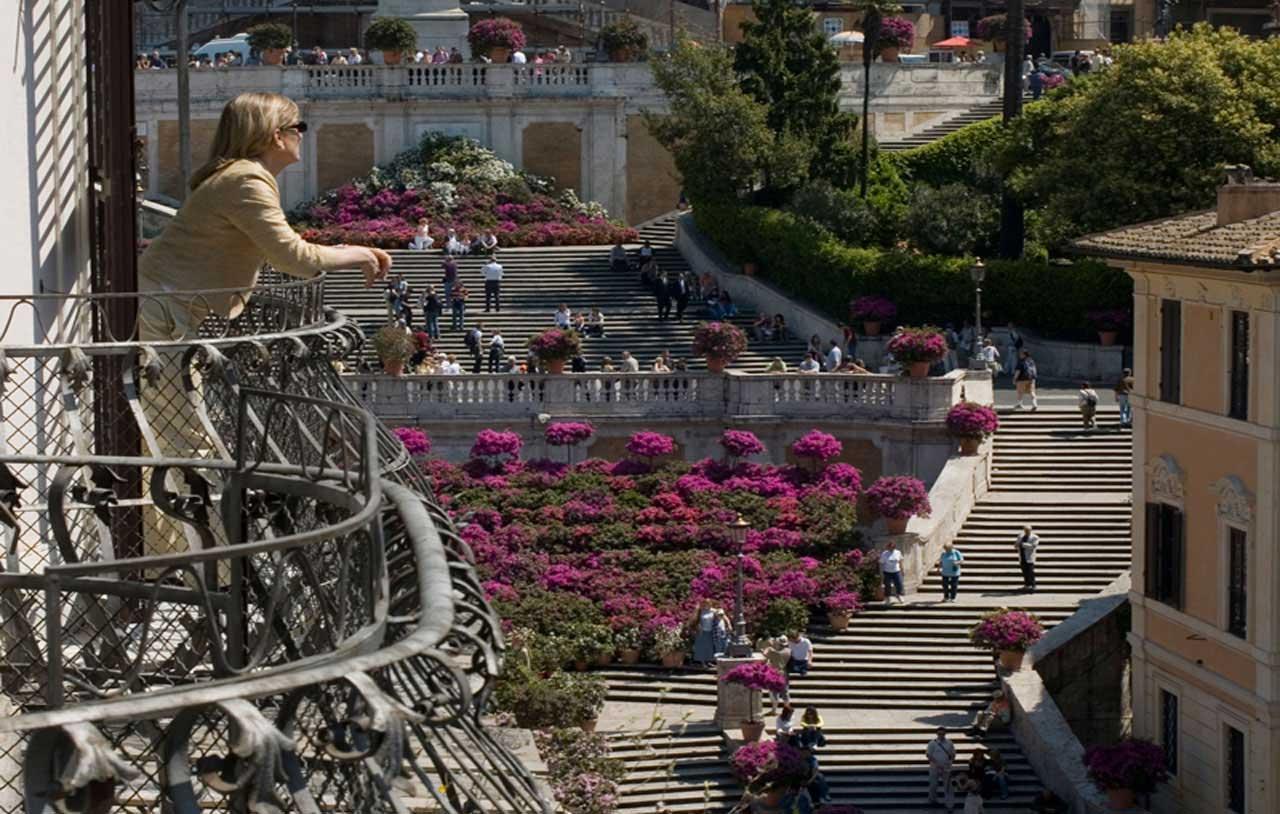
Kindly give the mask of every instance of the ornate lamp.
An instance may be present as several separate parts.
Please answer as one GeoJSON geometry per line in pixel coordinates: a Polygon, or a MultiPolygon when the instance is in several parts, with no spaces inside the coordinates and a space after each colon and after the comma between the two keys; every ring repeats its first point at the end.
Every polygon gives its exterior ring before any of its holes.
{"type": "Polygon", "coordinates": [[[986,268],[980,257],[976,259],[970,270],[970,275],[975,284],[975,324],[973,346],[971,350],[970,369],[977,370],[986,368],[981,357],[982,342],[981,297],[982,290],[981,285],[985,278],[986,268]]]}
{"type": "Polygon", "coordinates": [[[728,525],[729,533],[738,550],[734,618],[734,628],[727,655],[731,658],[743,658],[750,657],[753,649],[750,641],[747,637],[743,604],[744,578],[743,574],[744,546],[750,525],[740,514],[734,522],[728,525]]]}

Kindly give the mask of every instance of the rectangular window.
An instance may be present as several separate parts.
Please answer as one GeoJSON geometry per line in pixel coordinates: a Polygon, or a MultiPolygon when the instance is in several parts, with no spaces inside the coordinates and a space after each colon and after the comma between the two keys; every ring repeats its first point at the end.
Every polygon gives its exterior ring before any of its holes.
{"type": "Polygon", "coordinates": [[[1113,10],[1110,13],[1110,25],[1109,34],[1110,42],[1118,44],[1130,42],[1132,35],[1132,10],[1119,11],[1113,10]]]}
{"type": "Polygon", "coordinates": [[[1148,503],[1146,514],[1146,593],[1148,597],[1178,609],[1182,609],[1184,577],[1184,522],[1183,513],[1175,507],[1166,504],[1148,503]]]}
{"type": "Polygon", "coordinates": [[[1171,403],[1180,403],[1181,345],[1181,302],[1177,300],[1161,300],[1161,363],[1160,400],[1171,403]]]}
{"type": "Polygon", "coordinates": [[[841,18],[828,17],[823,19],[823,32],[826,37],[830,37],[840,33],[844,30],[844,20],[841,18]]]}
{"type": "Polygon", "coordinates": [[[1171,775],[1176,775],[1178,770],[1178,697],[1168,691],[1160,690],[1160,703],[1161,719],[1160,724],[1161,742],[1168,770],[1171,775]]]}
{"type": "Polygon", "coordinates": [[[1247,814],[1247,760],[1244,733],[1228,725],[1225,729],[1226,789],[1226,808],[1233,814],[1247,814]]]}
{"type": "Polygon", "coordinates": [[[1230,527],[1228,543],[1228,607],[1227,628],[1229,633],[1243,639],[1247,638],[1247,534],[1242,530],[1230,527]]]}
{"type": "Polygon", "coordinates": [[[1231,316],[1230,396],[1229,417],[1244,420],[1248,420],[1249,386],[1249,361],[1250,327],[1248,312],[1232,311],[1231,316]]]}

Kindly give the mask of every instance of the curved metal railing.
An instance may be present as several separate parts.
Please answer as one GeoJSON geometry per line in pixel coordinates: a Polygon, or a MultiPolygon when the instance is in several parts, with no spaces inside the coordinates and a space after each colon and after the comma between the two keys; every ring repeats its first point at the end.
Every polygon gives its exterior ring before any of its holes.
{"type": "MultiPolygon", "coordinates": [[[[0,581],[0,683],[14,715],[0,719],[0,765],[22,763],[21,779],[0,771],[0,812],[97,811],[116,805],[194,814],[198,810],[405,811],[407,797],[430,798],[440,811],[547,812],[548,804],[524,768],[480,723],[485,703],[499,670],[503,643],[497,619],[487,605],[467,549],[400,444],[357,405],[333,369],[362,339],[358,329],[311,297],[322,280],[255,289],[236,319],[199,327],[197,338],[5,345],[0,364],[0,539],[6,551],[0,581]]],[[[120,297],[40,297],[0,298],[0,306],[109,315],[120,297]]],[[[170,303],[189,303],[208,292],[176,292],[170,303]]]]}

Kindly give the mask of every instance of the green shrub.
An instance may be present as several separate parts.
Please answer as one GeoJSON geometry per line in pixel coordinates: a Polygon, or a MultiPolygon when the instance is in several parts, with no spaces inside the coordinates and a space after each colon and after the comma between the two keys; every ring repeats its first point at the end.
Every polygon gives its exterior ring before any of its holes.
{"type": "Polygon", "coordinates": [[[577,726],[598,716],[604,705],[607,693],[607,684],[602,676],[585,673],[579,674],[556,671],[545,677],[534,672],[517,660],[510,660],[495,686],[494,701],[498,710],[512,713],[520,727],[535,729],[577,726]]]}
{"type": "Polygon", "coordinates": [[[376,18],[369,26],[365,33],[365,45],[367,49],[375,51],[398,52],[412,51],[417,46],[417,34],[412,25],[405,20],[394,17],[376,18]]]}
{"type": "Polygon", "coordinates": [[[253,26],[248,29],[248,42],[251,48],[260,51],[271,49],[283,49],[292,46],[294,39],[292,30],[289,26],[279,23],[271,23],[267,22],[253,26]]]}
{"type": "Polygon", "coordinates": [[[809,610],[802,601],[795,599],[777,599],[768,604],[754,634],[755,638],[788,635],[797,631],[806,631],[809,621],[809,610]]]}
{"type": "Polygon", "coordinates": [[[903,174],[913,181],[939,187],[949,184],[973,185],[976,181],[985,188],[994,190],[999,187],[990,165],[990,156],[999,137],[1000,119],[994,118],[966,126],[942,139],[891,156],[891,160],[903,174]]]}
{"type": "Polygon", "coordinates": [[[997,244],[1000,221],[999,201],[994,196],[961,184],[950,184],[940,187],[918,184],[912,192],[911,201],[905,221],[905,227],[913,245],[926,250],[948,255],[989,254],[997,244]]]}

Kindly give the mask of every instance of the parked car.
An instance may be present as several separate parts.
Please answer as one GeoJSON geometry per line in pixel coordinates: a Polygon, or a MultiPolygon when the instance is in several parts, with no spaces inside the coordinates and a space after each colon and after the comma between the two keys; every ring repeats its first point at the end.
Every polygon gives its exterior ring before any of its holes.
{"type": "Polygon", "coordinates": [[[252,49],[248,44],[248,33],[240,33],[232,37],[214,39],[196,49],[192,55],[199,60],[207,59],[214,62],[220,55],[230,52],[237,53],[241,64],[248,64],[252,49]]]}

